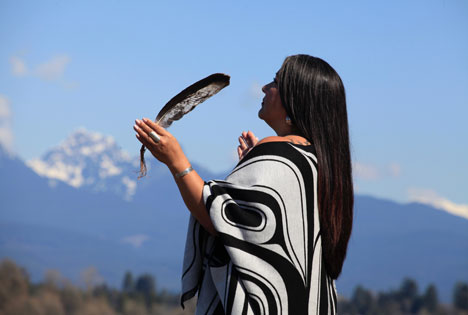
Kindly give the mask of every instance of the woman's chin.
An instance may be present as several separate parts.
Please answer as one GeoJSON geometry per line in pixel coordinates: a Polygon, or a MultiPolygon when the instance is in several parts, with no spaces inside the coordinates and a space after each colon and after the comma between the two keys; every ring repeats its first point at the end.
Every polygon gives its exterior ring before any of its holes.
{"type": "Polygon", "coordinates": [[[262,107],[258,112],[258,118],[259,118],[263,120],[262,113],[263,115],[262,111],[262,107]]]}

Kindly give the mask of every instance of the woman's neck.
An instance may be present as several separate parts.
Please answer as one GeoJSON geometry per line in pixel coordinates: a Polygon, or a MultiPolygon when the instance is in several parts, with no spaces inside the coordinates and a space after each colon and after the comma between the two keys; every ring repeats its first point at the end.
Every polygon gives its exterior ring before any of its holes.
{"type": "Polygon", "coordinates": [[[289,142],[297,144],[306,145],[310,145],[310,142],[304,137],[300,135],[297,131],[292,128],[286,128],[280,132],[277,131],[277,136],[284,138],[289,142]]]}
{"type": "Polygon", "coordinates": [[[305,138],[301,136],[293,134],[288,135],[282,136],[283,137],[287,139],[288,139],[288,141],[295,144],[306,145],[311,145],[310,141],[309,141],[305,138]]]}
{"type": "Polygon", "coordinates": [[[277,128],[273,128],[275,131],[277,135],[277,136],[284,137],[291,135],[294,135],[299,136],[300,134],[299,130],[294,126],[284,124],[280,124],[282,125],[275,127],[277,128]]]}

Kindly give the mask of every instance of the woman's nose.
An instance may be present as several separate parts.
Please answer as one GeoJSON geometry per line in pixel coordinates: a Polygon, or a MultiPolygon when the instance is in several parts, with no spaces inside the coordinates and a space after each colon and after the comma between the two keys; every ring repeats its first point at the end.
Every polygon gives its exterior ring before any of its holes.
{"type": "Polygon", "coordinates": [[[266,86],[265,84],[262,88],[262,90],[265,94],[266,92],[267,84],[266,86]]]}

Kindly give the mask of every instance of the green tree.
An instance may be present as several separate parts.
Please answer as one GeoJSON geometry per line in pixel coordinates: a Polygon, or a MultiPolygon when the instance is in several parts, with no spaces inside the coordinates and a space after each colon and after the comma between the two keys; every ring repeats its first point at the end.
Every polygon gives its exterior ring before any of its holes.
{"type": "Polygon", "coordinates": [[[128,270],[125,274],[122,284],[122,291],[125,293],[129,294],[135,291],[135,285],[132,273],[129,271],[128,270]]]}
{"type": "Polygon", "coordinates": [[[70,284],[68,284],[60,291],[61,301],[62,303],[66,314],[74,314],[82,307],[83,303],[83,299],[82,292],[77,288],[70,284]]]}
{"type": "Polygon", "coordinates": [[[376,311],[376,303],[373,296],[371,292],[360,286],[357,286],[354,291],[351,300],[352,304],[359,314],[374,314],[376,311]]]}
{"type": "Polygon", "coordinates": [[[139,276],[136,282],[135,287],[135,292],[140,295],[143,296],[147,307],[150,307],[151,303],[155,300],[156,294],[156,289],[155,280],[153,276],[149,274],[144,274],[140,276],[139,276]]]}
{"type": "Polygon", "coordinates": [[[462,310],[468,311],[468,284],[463,282],[458,282],[455,286],[453,296],[453,304],[457,309],[462,310]]]}
{"type": "Polygon", "coordinates": [[[92,289],[92,295],[96,297],[103,297],[109,300],[112,293],[110,288],[106,285],[108,284],[103,283],[96,286],[92,289]]]}
{"type": "Polygon", "coordinates": [[[437,290],[434,284],[430,284],[427,288],[425,292],[422,297],[422,306],[426,309],[431,312],[433,312],[437,309],[439,301],[438,300],[438,295],[437,290]]]}
{"type": "Polygon", "coordinates": [[[402,283],[398,292],[399,301],[401,306],[401,310],[405,313],[416,313],[421,304],[418,295],[418,288],[417,284],[415,280],[409,278],[405,278],[402,283]]]}
{"type": "Polygon", "coordinates": [[[415,280],[409,278],[405,278],[402,283],[399,290],[401,298],[406,298],[411,300],[415,299],[418,295],[418,286],[415,280]]]}
{"type": "Polygon", "coordinates": [[[0,262],[0,314],[3,307],[5,307],[8,303],[20,300],[20,299],[28,297],[29,285],[29,278],[25,270],[17,266],[13,261],[8,259],[5,259],[0,262]]]}
{"type": "Polygon", "coordinates": [[[80,275],[80,279],[81,281],[85,286],[88,291],[92,291],[92,289],[96,286],[101,284],[105,282],[104,281],[103,277],[99,274],[97,270],[94,266],[91,266],[81,271],[80,275]]]}
{"type": "Polygon", "coordinates": [[[396,315],[401,314],[401,309],[398,295],[397,293],[393,291],[394,292],[379,292],[377,300],[379,310],[381,315],[396,315]]]}

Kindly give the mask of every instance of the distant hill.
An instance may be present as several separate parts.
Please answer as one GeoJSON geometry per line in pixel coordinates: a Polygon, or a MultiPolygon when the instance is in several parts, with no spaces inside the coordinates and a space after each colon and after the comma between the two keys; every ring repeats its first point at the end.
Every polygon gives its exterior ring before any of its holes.
{"type": "MultiPolygon", "coordinates": [[[[0,258],[11,257],[30,272],[33,280],[41,280],[46,269],[59,269],[65,276],[78,282],[80,272],[90,266],[95,266],[109,285],[120,286],[125,271],[130,270],[136,273],[150,272],[156,276],[158,286],[179,290],[188,212],[185,207],[170,173],[147,154],[150,171],[146,177],[137,181],[138,157],[131,158],[110,138],[80,129],[40,159],[29,163],[35,172],[20,159],[0,150],[0,258]]],[[[413,277],[422,287],[432,282],[436,285],[443,300],[448,301],[454,284],[457,280],[468,281],[468,220],[421,204],[401,204],[365,196],[356,196],[354,228],[342,275],[337,282],[338,293],[349,296],[356,285],[361,284],[368,288],[382,290],[398,287],[405,276],[413,277]]],[[[224,178],[226,174],[213,174],[194,164],[203,179],[224,178]]]]}
{"type": "Polygon", "coordinates": [[[468,279],[468,220],[428,206],[416,203],[400,204],[391,201],[378,199],[366,196],[357,196],[355,203],[355,219],[347,256],[342,275],[337,282],[337,291],[349,294],[358,283],[375,290],[387,290],[391,288],[398,288],[403,277],[408,276],[416,280],[423,290],[431,281],[436,285],[442,298],[447,301],[451,298],[454,282],[468,279]]]}

